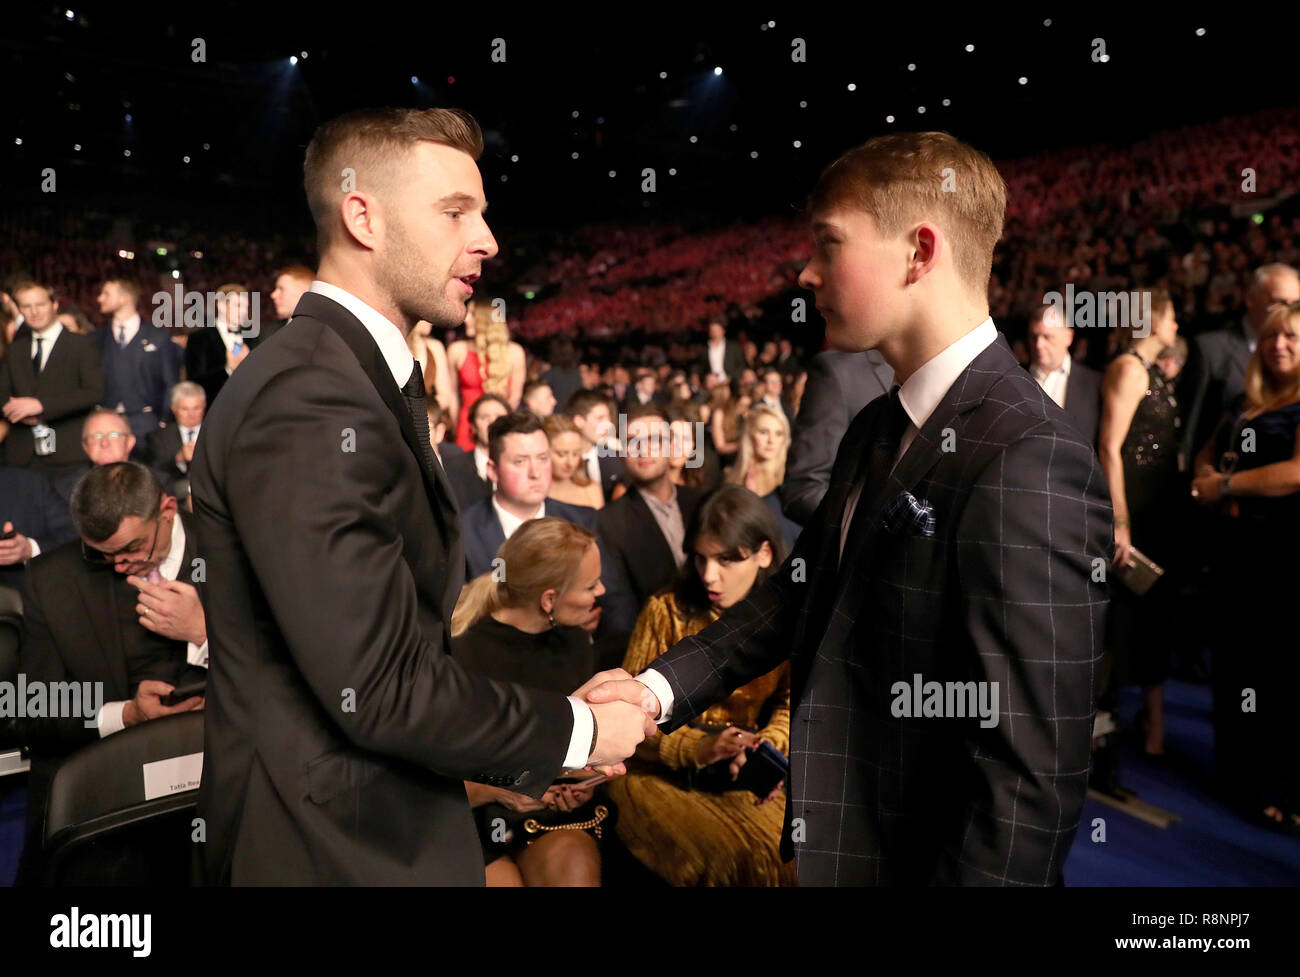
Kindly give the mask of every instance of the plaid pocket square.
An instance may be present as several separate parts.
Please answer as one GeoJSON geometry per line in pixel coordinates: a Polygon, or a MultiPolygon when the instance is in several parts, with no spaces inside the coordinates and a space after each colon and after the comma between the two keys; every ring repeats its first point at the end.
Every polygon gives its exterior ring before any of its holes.
{"type": "Polygon", "coordinates": [[[886,530],[892,534],[907,531],[912,535],[934,536],[936,524],[932,506],[925,500],[918,500],[910,492],[902,491],[893,501],[884,513],[883,520],[886,530]]]}

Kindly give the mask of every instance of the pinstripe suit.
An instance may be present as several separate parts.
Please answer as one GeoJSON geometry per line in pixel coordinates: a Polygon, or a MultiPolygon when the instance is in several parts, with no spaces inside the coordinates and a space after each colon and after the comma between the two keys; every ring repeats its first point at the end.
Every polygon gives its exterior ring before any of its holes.
{"type": "Polygon", "coordinates": [[[1091,447],[997,338],[965,368],[920,429],[875,499],[861,499],[864,532],[850,533],[842,562],[839,558],[840,526],[858,460],[873,442],[888,398],[878,398],[860,412],[842,439],[825,496],[784,567],[704,631],[682,641],[653,664],[674,694],[668,732],[788,657],[792,660],[791,772],[782,850],[797,858],[800,884],[918,885],[923,884],[1055,885],[1076,829],[1085,793],[1108,585],[1092,579],[1111,555],[1111,515],[1106,485],[1091,447]],[[927,682],[998,682],[999,722],[983,729],[978,718],[895,718],[893,686],[918,674],[927,682]],[[887,530],[881,515],[905,490],[933,508],[934,534],[887,530]]]}

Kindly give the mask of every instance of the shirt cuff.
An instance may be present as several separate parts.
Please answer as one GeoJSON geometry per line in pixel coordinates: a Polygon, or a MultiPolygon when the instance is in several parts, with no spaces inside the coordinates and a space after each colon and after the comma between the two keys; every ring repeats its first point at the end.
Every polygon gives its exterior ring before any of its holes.
{"type": "Polygon", "coordinates": [[[580,699],[570,695],[568,699],[572,707],[574,722],[570,745],[564,761],[564,769],[569,770],[584,768],[591,754],[591,742],[594,725],[594,719],[590,707],[580,699]]]}
{"type": "Polygon", "coordinates": [[[187,643],[187,663],[191,665],[208,668],[208,641],[205,640],[200,646],[192,642],[187,643]]]}
{"type": "Polygon", "coordinates": [[[35,558],[36,556],[40,555],[41,551],[39,544],[35,539],[28,537],[28,541],[31,549],[31,558],[35,558]]]}
{"type": "Polygon", "coordinates": [[[636,679],[652,691],[658,699],[661,707],[660,715],[655,719],[656,723],[661,725],[670,719],[673,705],[674,697],[671,687],[665,678],[655,670],[651,668],[639,674],[636,679]]]}
{"type": "Polygon", "coordinates": [[[96,721],[101,739],[125,728],[123,713],[127,700],[104,703],[97,714],[96,721]]]}

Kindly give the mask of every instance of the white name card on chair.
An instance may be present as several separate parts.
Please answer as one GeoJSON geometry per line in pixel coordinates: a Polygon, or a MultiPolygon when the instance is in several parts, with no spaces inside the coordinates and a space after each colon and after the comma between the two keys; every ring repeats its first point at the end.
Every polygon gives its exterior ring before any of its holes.
{"type": "Polygon", "coordinates": [[[195,789],[199,787],[203,762],[203,752],[198,752],[142,764],[145,800],[150,800],[160,797],[195,789]]]}

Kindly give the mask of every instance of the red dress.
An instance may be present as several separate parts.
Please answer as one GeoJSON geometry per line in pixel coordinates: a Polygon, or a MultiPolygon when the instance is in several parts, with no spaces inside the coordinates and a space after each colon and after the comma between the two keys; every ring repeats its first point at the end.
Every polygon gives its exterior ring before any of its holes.
{"type": "Polygon", "coordinates": [[[457,375],[460,393],[460,407],[455,441],[457,445],[468,452],[474,449],[474,440],[469,421],[470,412],[474,404],[484,392],[482,379],[479,368],[479,361],[476,351],[470,347],[457,375]]]}

